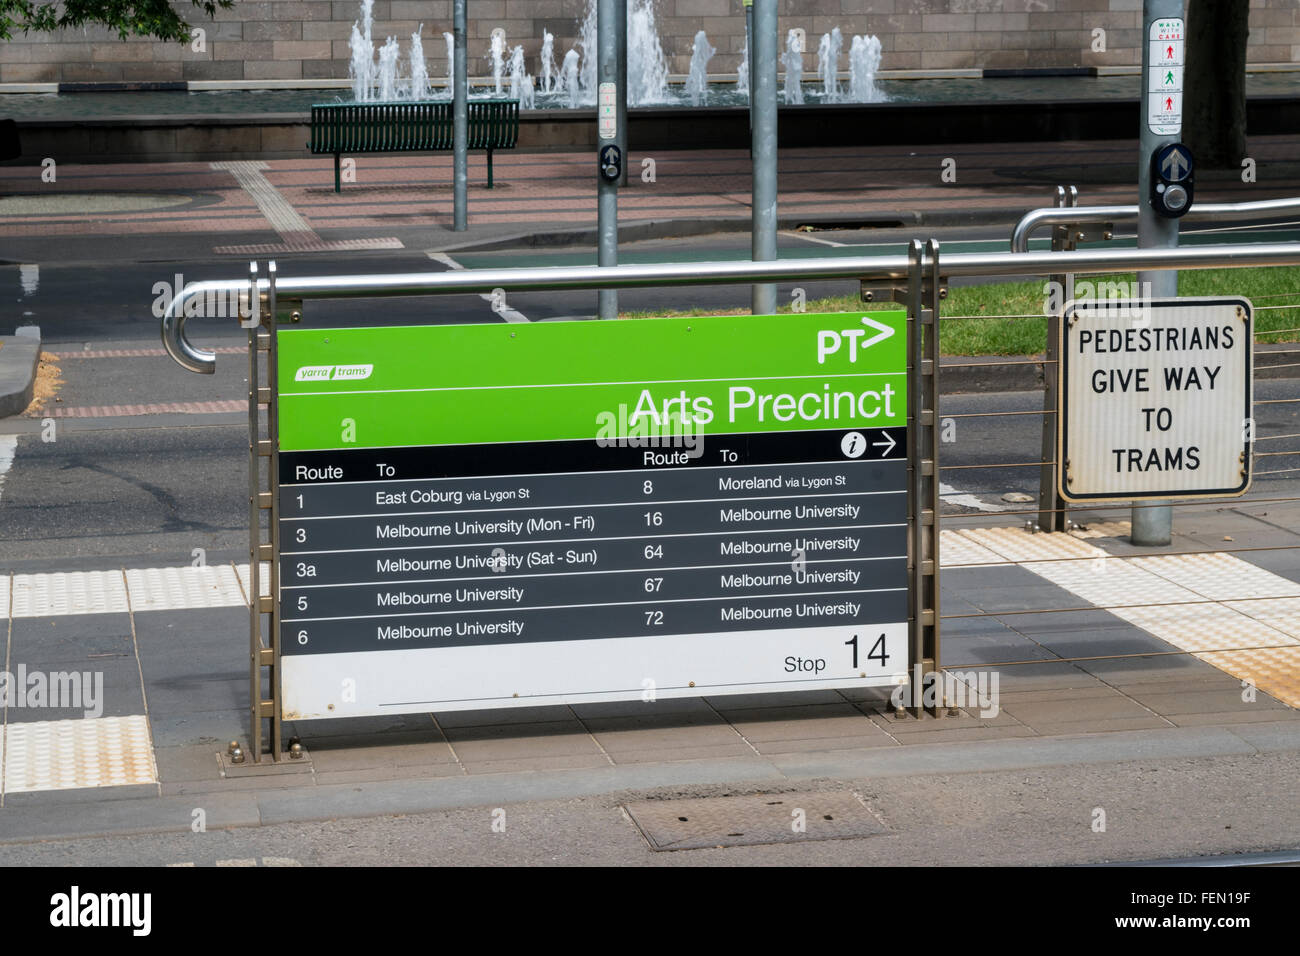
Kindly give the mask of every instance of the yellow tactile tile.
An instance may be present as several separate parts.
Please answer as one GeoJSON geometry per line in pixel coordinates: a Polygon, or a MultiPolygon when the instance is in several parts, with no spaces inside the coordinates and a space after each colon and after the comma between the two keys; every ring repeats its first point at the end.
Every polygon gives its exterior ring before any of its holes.
{"type": "Polygon", "coordinates": [[[1293,706],[1300,706],[1300,585],[1227,553],[1114,557],[1071,534],[1030,534],[1019,528],[963,530],[961,535],[1155,636],[1243,680],[1251,680],[1261,690],[1293,706]]]}
{"type": "Polygon", "coordinates": [[[940,559],[942,567],[956,567],[982,565],[1004,565],[1009,563],[1002,557],[956,531],[941,531],[940,540],[940,559]]]}
{"type": "Polygon", "coordinates": [[[1243,614],[1263,622],[1276,629],[1294,638],[1300,639],[1300,598],[1283,598],[1279,599],[1245,600],[1241,601],[1225,601],[1225,605],[1243,614]]]}
{"type": "Polygon", "coordinates": [[[1253,598],[1271,598],[1300,597],[1300,584],[1230,554],[1222,553],[1162,555],[1128,558],[1130,563],[1215,601],[1226,601],[1253,598]]]}
{"type": "Polygon", "coordinates": [[[93,718],[7,724],[4,736],[4,791],[12,793],[157,783],[157,775],[147,717],[137,716],[93,718]]]}
{"type": "Polygon", "coordinates": [[[1257,689],[1295,708],[1300,708],[1300,645],[1252,650],[1247,650],[1195,655],[1203,660],[1239,679],[1251,681],[1257,689]]]}
{"type": "Polygon", "coordinates": [[[962,536],[1012,561],[1019,562],[1038,560],[1103,556],[1107,553],[1068,534],[1052,533],[1031,534],[1020,528],[978,528],[960,530],[962,536]]]}

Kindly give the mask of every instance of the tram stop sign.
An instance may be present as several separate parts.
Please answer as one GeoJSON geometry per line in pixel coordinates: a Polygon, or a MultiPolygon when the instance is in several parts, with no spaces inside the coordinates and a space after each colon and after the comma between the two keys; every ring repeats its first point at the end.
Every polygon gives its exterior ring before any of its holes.
{"type": "Polygon", "coordinates": [[[905,312],[880,312],[417,327],[311,328],[308,322],[278,331],[278,543],[284,719],[366,716],[526,705],[893,685],[904,682],[908,664],[907,362],[905,312]]]}
{"type": "Polygon", "coordinates": [[[1246,492],[1251,481],[1253,328],[1251,303],[1242,297],[1153,300],[1096,300],[1067,302],[1062,330],[1058,454],[1061,496],[1070,501],[1240,496],[1246,492]]]}

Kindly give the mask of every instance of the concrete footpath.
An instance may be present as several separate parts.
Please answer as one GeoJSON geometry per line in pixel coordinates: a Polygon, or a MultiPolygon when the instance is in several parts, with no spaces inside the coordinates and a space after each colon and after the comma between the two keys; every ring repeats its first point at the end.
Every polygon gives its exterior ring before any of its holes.
{"type": "MultiPolygon", "coordinates": [[[[105,680],[104,711],[96,716],[7,707],[0,843],[131,833],[185,833],[200,806],[208,829],[567,800],[606,794],[687,797],[775,790],[800,794],[845,790],[850,781],[1113,765],[1118,773],[1160,761],[1234,759],[1269,754],[1295,767],[1300,739],[1300,507],[1289,505],[1207,511],[1181,518],[1173,551],[1207,551],[1230,535],[1239,554],[1148,557],[1127,545],[1122,521],[1098,521],[1072,534],[1032,535],[992,518],[965,521],[944,532],[943,661],[968,696],[937,718],[899,716],[882,689],[843,690],[430,714],[285,724],[285,738],[300,738],[307,755],[277,764],[233,764],[223,752],[230,739],[247,745],[246,568],[237,566],[14,575],[6,579],[9,669],[101,671],[105,680]]],[[[1300,843],[1300,823],[1283,814],[1267,837],[1221,834],[1210,849],[1282,850],[1300,843]]],[[[726,845],[726,832],[704,835],[707,845],[726,845]]],[[[721,807],[716,826],[737,825],[721,807]]],[[[1150,846],[1132,858],[1159,856],[1150,846]]]]}

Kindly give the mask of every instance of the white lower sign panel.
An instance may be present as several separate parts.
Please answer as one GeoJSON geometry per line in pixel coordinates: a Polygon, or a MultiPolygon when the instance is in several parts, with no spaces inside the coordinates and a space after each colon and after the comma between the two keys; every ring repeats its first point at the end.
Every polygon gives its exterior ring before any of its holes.
{"type": "Polygon", "coordinates": [[[907,681],[907,624],[884,624],[503,644],[489,648],[479,645],[372,652],[353,652],[283,657],[284,720],[406,713],[420,710],[449,711],[528,705],[631,700],[829,688],[893,686],[907,681]]]}
{"type": "Polygon", "coordinates": [[[1235,496],[1247,492],[1251,476],[1253,323],[1251,302],[1235,298],[1079,301],[1067,304],[1062,330],[1058,452],[1061,494],[1069,501],[1087,500],[1235,496]]]}

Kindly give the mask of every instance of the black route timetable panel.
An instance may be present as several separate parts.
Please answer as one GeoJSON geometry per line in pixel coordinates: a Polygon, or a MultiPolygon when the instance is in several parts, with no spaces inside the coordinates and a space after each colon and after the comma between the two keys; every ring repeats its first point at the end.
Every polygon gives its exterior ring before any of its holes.
{"type": "Polygon", "coordinates": [[[695,450],[605,447],[591,441],[290,452],[280,454],[279,491],[282,654],[293,655],[827,626],[906,619],[906,428],[711,436],[695,450]]]}

